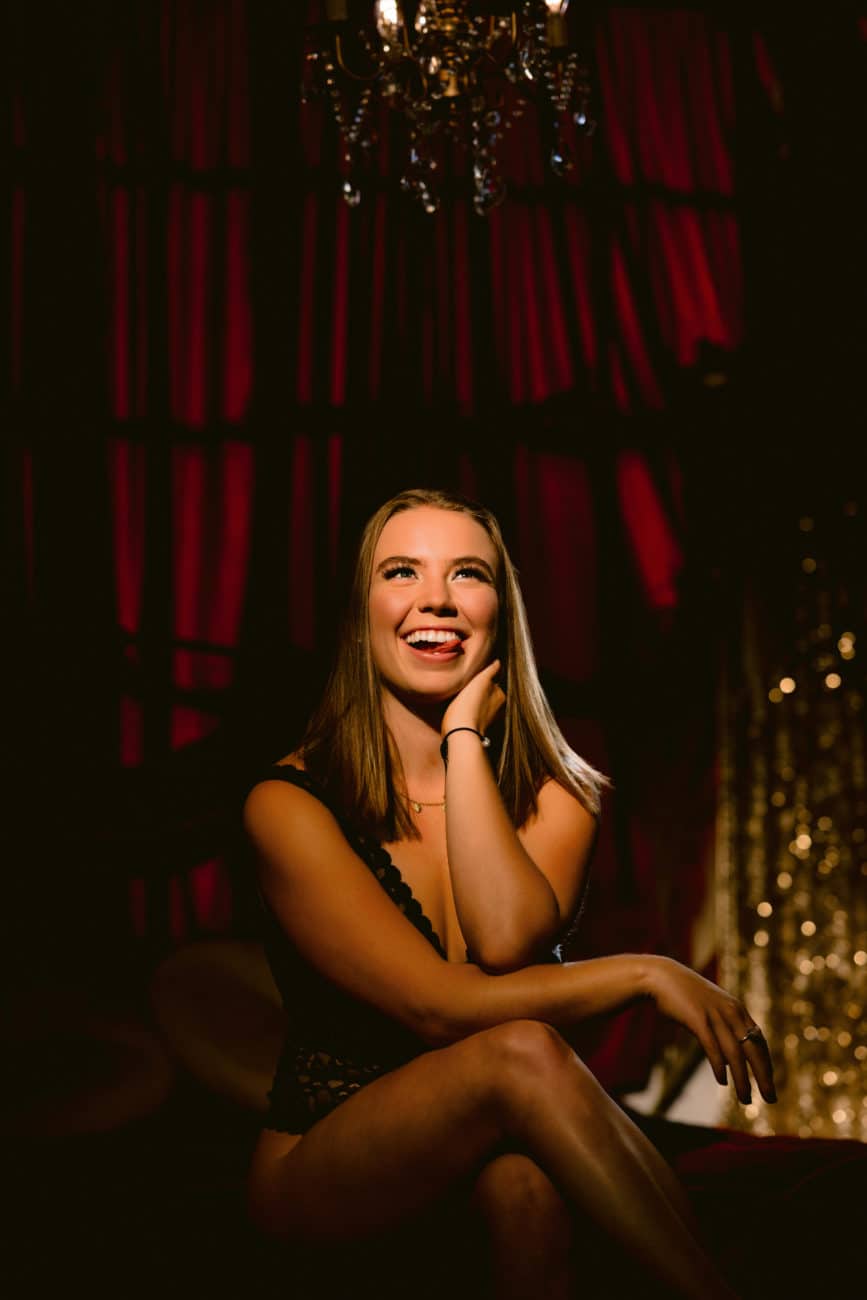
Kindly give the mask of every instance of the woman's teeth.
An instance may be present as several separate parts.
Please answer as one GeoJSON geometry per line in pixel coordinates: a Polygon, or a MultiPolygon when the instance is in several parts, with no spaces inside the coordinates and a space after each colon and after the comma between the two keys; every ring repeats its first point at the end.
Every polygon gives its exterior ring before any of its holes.
{"type": "Polygon", "coordinates": [[[426,630],[411,634],[403,639],[412,648],[434,653],[450,652],[456,650],[461,645],[461,638],[451,631],[426,630]]]}

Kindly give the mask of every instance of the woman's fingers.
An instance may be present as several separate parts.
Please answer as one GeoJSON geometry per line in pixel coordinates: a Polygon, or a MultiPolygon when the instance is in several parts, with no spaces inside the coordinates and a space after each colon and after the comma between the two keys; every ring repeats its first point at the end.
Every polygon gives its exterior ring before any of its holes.
{"type": "Polygon", "coordinates": [[[718,1011],[712,1010],[709,1014],[713,1031],[730,1068],[738,1097],[743,1104],[748,1104],[751,1099],[751,1089],[747,1072],[746,1061],[742,1045],[738,1043],[733,1030],[718,1011]]]}
{"type": "Polygon", "coordinates": [[[727,1084],[726,1061],[709,1019],[695,1028],[696,1035],[710,1063],[718,1083],[723,1086],[727,1084]]]}
{"type": "Polygon", "coordinates": [[[763,1034],[755,1034],[746,1038],[749,1030],[759,1030],[744,1012],[739,1018],[739,1023],[729,1022],[718,1010],[709,1013],[713,1032],[730,1067],[739,1099],[746,1105],[751,1099],[751,1089],[746,1067],[748,1063],[762,1096],[767,1102],[774,1103],[777,1099],[773,1076],[773,1068],[769,1049],[763,1034]]]}
{"type": "Polygon", "coordinates": [[[744,1009],[743,1014],[731,1025],[734,1036],[751,1068],[754,1077],[765,1100],[773,1103],[777,1100],[773,1076],[773,1066],[768,1044],[759,1026],[755,1025],[744,1009]]]}
{"type": "Polygon", "coordinates": [[[500,670],[500,660],[495,660],[478,674],[475,680],[483,684],[482,713],[481,721],[482,729],[486,730],[501,709],[505,701],[505,694],[495,679],[500,670]]]}
{"type": "Polygon", "coordinates": [[[761,1028],[755,1022],[744,1004],[733,999],[717,1010],[751,1069],[756,1082],[766,1101],[773,1102],[777,1101],[773,1075],[773,1066],[769,1048],[761,1028]]]}
{"type": "Polygon", "coordinates": [[[464,685],[451,702],[444,716],[442,727],[443,733],[455,727],[465,725],[485,732],[500,710],[505,700],[505,695],[495,679],[501,667],[499,660],[495,660],[482,669],[464,685]]]}
{"type": "Polygon", "coordinates": [[[761,1037],[752,1038],[743,1043],[742,1047],[763,1097],[767,1101],[773,1103],[777,1102],[777,1096],[773,1076],[773,1067],[769,1049],[763,1034],[761,1037]]]}

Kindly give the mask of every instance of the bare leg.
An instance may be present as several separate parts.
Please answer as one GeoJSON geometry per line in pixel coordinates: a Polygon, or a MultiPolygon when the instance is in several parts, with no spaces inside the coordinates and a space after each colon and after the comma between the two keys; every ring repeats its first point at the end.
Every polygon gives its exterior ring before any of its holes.
{"type": "Polygon", "coordinates": [[[425,1209],[503,1150],[503,1142],[525,1153],[540,1167],[572,1208],[589,1216],[678,1295],[703,1300],[732,1300],[734,1296],[686,1224],[681,1193],[665,1161],[609,1097],[561,1037],[549,1027],[533,1021],[513,1021],[426,1054],[366,1087],[315,1125],[288,1154],[266,1134],[254,1158],[250,1184],[251,1211],[265,1231],[313,1243],[357,1240],[396,1225],[425,1209]]]}
{"type": "Polygon", "coordinates": [[[536,1062],[548,1057],[552,1083],[557,1078],[556,1101],[540,1115],[539,1092],[527,1069],[518,1069],[518,1076],[507,1093],[510,1138],[525,1146],[574,1205],[583,1207],[609,1233],[679,1295],[703,1297],[707,1300],[732,1300],[734,1293],[717,1271],[694,1234],[694,1219],[685,1196],[664,1159],[606,1093],[561,1037],[548,1026],[532,1022],[513,1022],[511,1028],[521,1030],[512,1047],[518,1060],[527,1051],[536,1062]]]}
{"type": "Polygon", "coordinates": [[[487,1163],[475,1183],[471,1203],[485,1221],[490,1263],[492,1300],[575,1300],[579,1285],[572,1248],[573,1226],[572,1216],[563,1198],[546,1175],[530,1158],[519,1153],[506,1153],[487,1163]]]}

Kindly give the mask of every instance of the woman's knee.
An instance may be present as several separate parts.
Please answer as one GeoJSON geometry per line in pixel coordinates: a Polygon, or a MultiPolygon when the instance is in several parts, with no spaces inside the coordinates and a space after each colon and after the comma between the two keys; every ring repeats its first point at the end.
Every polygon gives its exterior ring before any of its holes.
{"type": "Polygon", "coordinates": [[[477,1035],[480,1045],[500,1063],[531,1064],[538,1069],[550,1065],[555,1069],[575,1054],[555,1028],[545,1022],[529,1019],[515,1019],[496,1026],[477,1035]]]}
{"type": "Polygon", "coordinates": [[[497,1096],[540,1092],[549,1099],[562,1095],[561,1088],[565,1086],[573,1103],[583,1097],[591,1108],[601,1092],[598,1083],[570,1046],[553,1027],[543,1022],[531,1020],[513,1020],[477,1035],[477,1048],[481,1053],[484,1067],[497,1096]]]}

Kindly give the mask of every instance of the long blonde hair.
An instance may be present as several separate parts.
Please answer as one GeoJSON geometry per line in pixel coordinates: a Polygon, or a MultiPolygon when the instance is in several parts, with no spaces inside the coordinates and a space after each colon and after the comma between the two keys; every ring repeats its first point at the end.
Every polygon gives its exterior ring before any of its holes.
{"type": "Polygon", "coordinates": [[[404,801],[397,795],[393,771],[399,760],[386,727],[381,700],[381,684],[371,650],[368,611],[374,553],[385,524],[397,513],[425,506],[468,514],[484,528],[497,554],[496,584],[500,607],[500,628],[497,649],[506,698],[496,773],[501,797],[515,827],[522,825],[537,808],[537,794],[546,780],[554,779],[575,795],[593,815],[599,812],[601,791],[609,781],[571,749],[554,719],[540,683],[520,587],[495,516],[485,508],[456,493],[432,489],[410,489],[391,498],[370,518],[362,533],[342,633],[327,686],[300,745],[306,768],[322,783],[351,821],[375,838],[386,841],[418,837],[404,801]]]}

